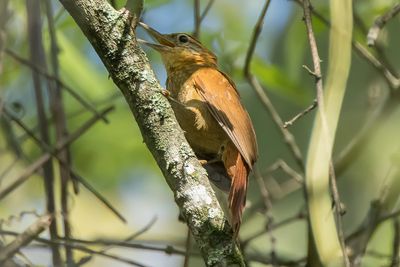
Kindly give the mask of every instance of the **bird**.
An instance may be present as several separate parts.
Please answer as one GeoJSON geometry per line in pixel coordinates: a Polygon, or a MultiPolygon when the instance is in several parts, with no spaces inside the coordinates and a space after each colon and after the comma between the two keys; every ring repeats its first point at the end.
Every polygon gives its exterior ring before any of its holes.
{"type": "Polygon", "coordinates": [[[204,46],[195,38],[189,34],[183,33],[162,34],[141,21],[140,25],[157,43],[149,42],[138,38],[139,43],[143,43],[159,52],[167,72],[166,90],[164,94],[169,99],[179,124],[184,131],[186,139],[207,172],[210,180],[219,188],[228,193],[228,203],[232,228],[235,237],[237,237],[242,220],[242,216],[246,201],[249,175],[258,157],[258,150],[255,132],[250,116],[241,102],[239,93],[232,79],[218,68],[216,55],[204,46]]]}

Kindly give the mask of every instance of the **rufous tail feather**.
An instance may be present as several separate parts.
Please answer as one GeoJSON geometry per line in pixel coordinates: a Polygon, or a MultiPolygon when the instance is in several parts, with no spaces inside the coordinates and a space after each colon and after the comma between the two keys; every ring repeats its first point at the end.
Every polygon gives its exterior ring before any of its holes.
{"type": "Polygon", "coordinates": [[[236,238],[240,228],[242,217],[242,213],[246,203],[246,196],[248,181],[249,168],[247,164],[241,154],[235,149],[234,153],[228,153],[225,163],[226,168],[228,173],[232,180],[229,195],[228,202],[232,217],[231,222],[234,233],[234,237],[236,238]]]}

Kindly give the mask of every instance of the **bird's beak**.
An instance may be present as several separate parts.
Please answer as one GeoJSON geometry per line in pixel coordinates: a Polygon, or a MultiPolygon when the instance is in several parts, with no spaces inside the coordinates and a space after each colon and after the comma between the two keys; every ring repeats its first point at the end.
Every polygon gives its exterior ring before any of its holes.
{"type": "Polygon", "coordinates": [[[171,41],[167,35],[164,35],[160,33],[146,24],[142,22],[139,22],[139,25],[146,30],[149,35],[155,40],[159,43],[158,44],[149,42],[141,39],[137,39],[138,42],[149,46],[153,48],[158,51],[164,51],[170,49],[175,46],[173,42],[171,41]]]}

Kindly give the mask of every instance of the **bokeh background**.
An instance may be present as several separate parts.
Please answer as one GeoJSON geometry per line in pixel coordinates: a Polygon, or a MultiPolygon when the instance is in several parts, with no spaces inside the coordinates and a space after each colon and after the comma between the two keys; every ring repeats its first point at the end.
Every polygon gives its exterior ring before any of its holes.
{"type": "MultiPolygon", "coordinates": [[[[123,223],[90,193],[82,187],[79,195],[69,194],[73,237],[90,240],[101,238],[120,240],[154,222],[148,230],[133,242],[164,248],[169,245],[185,250],[187,226],[177,220],[179,213],[172,194],[147,148],[127,104],[89,43],[70,16],[57,1],[52,1],[58,43],[61,79],[99,109],[114,104],[115,110],[108,115],[109,123],[99,122],[71,145],[73,166],[88,182],[110,200],[125,217],[128,223],[123,223]]],[[[283,160],[295,170],[300,171],[270,116],[243,77],[244,61],[254,26],[264,1],[216,0],[201,25],[200,40],[218,56],[221,69],[230,75],[236,83],[256,129],[260,154],[257,167],[264,176],[272,198],[272,207],[266,216],[262,209],[259,185],[251,178],[248,196],[249,204],[240,235],[244,240],[265,228],[267,221],[275,223],[305,212],[305,202],[301,186],[284,172],[279,170],[266,174],[269,167],[278,160],[283,160]]],[[[252,69],[284,121],[289,119],[312,103],[315,93],[314,80],[301,65],[312,66],[301,8],[294,0],[273,0],[269,8],[252,65],[252,69]]],[[[368,212],[371,202],[380,195],[390,172],[400,164],[400,115],[397,109],[379,125],[379,129],[364,147],[360,157],[354,159],[346,170],[338,179],[339,193],[347,211],[343,218],[344,234],[349,235],[361,224],[368,212]]],[[[389,89],[381,75],[365,60],[353,53],[351,71],[336,139],[334,158],[346,147],[388,96],[389,89]]],[[[0,95],[3,104],[34,130],[37,124],[31,70],[1,50],[0,95]]],[[[30,179],[0,202],[0,226],[2,230],[21,231],[37,219],[34,213],[41,214],[45,211],[42,177],[34,174],[30,179]]],[[[4,188],[41,154],[39,148],[14,124],[0,113],[0,188],[4,188]]],[[[248,253],[268,255],[272,250],[281,258],[299,260],[307,255],[307,224],[300,217],[291,223],[253,239],[246,249],[248,253]]],[[[163,33],[193,31],[193,1],[167,0],[147,0],[144,7],[143,21],[163,33]]],[[[8,2],[11,15],[5,26],[6,47],[24,58],[29,58],[29,48],[27,40],[27,18],[25,1],[15,0],[8,2]]],[[[363,260],[363,266],[389,266],[393,232],[392,225],[389,221],[378,228],[369,244],[367,253],[363,260]]],[[[147,266],[183,266],[183,256],[142,249],[110,248],[110,252],[135,260],[147,266]]],[[[366,38],[360,25],[371,26],[375,18],[393,5],[397,1],[385,0],[364,1],[356,0],[353,6],[360,24],[355,29],[354,38],[366,47],[366,38]]],[[[381,33],[379,39],[388,62],[400,73],[400,19],[395,17],[381,33]]],[[[64,91],[64,103],[68,120],[68,129],[72,132],[92,115],[64,91]]],[[[315,113],[313,111],[290,127],[305,158],[315,113]]],[[[326,70],[328,54],[328,28],[320,21],[314,18],[314,28],[322,60],[323,74],[326,70]]],[[[31,244],[22,251],[34,266],[51,266],[51,258],[48,250],[31,244]]],[[[166,74],[159,55],[144,47],[160,83],[165,86],[166,74]]],[[[95,256],[85,266],[130,266],[118,261],[95,256]]],[[[329,19],[328,1],[314,1],[314,8],[329,19]]],[[[43,35],[45,48],[49,53],[48,23],[43,15],[43,35]]],[[[188,266],[205,266],[201,258],[193,255],[188,266]]],[[[138,36],[144,39],[150,39],[139,27],[138,36]]],[[[116,1],[117,7],[123,7],[123,1],[116,1]]],[[[251,266],[266,266],[252,261],[251,266]]],[[[87,255],[77,251],[76,258],[87,255]]],[[[208,1],[200,1],[202,9],[208,1]]],[[[12,239],[4,236],[4,243],[12,239]]],[[[192,253],[198,251],[193,244],[192,253]]]]}

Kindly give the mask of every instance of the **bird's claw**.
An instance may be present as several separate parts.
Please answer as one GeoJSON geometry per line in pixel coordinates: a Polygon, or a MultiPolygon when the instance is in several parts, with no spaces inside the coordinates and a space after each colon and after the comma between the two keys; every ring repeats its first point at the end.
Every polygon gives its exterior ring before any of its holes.
{"type": "Polygon", "coordinates": [[[199,161],[202,166],[203,164],[203,166],[207,164],[209,162],[206,160],[202,160],[200,159],[199,161]]]}
{"type": "Polygon", "coordinates": [[[169,98],[171,94],[170,91],[165,89],[166,90],[163,90],[161,91],[162,95],[163,95],[168,98],[169,98]]]}

